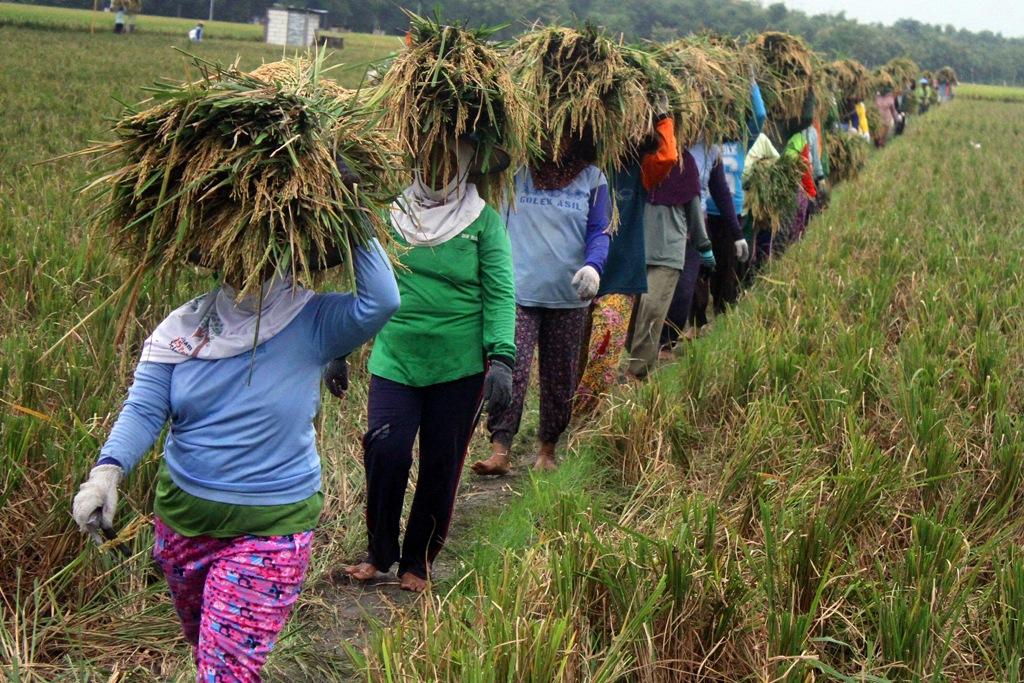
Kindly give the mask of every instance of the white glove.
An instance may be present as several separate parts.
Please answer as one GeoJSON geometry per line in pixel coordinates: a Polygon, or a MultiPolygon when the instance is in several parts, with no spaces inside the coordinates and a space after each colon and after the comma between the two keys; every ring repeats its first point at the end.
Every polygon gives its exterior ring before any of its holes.
{"type": "Polygon", "coordinates": [[[589,265],[585,265],[575,273],[572,280],[572,284],[581,300],[590,300],[596,295],[600,285],[600,276],[595,268],[589,265]]]}
{"type": "Polygon", "coordinates": [[[91,536],[99,545],[105,541],[99,533],[101,527],[111,528],[118,498],[117,487],[124,473],[120,466],[112,464],[104,464],[94,467],[91,471],[89,477],[81,486],[73,500],[72,509],[72,516],[82,532],[91,536]]]}
{"type": "Polygon", "coordinates": [[[737,258],[740,263],[745,263],[748,261],[750,254],[749,245],[745,239],[737,239],[734,243],[737,258]]]}

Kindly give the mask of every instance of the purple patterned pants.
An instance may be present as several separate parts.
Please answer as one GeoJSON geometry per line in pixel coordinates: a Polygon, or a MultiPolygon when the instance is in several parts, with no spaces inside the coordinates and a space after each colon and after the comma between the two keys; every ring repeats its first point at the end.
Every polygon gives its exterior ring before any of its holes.
{"type": "Polygon", "coordinates": [[[299,594],[310,556],[312,531],[283,536],[249,536],[221,539],[204,536],[188,537],[178,534],[157,518],[154,522],[155,532],[154,559],[166,578],[185,637],[193,647],[198,669],[197,681],[201,683],[256,683],[261,680],[260,672],[299,594]]]}
{"type": "Polygon", "coordinates": [[[513,398],[508,410],[488,417],[488,426],[492,441],[509,448],[520,427],[533,359],[534,348],[538,346],[540,394],[538,440],[543,443],[556,443],[568,425],[571,417],[573,399],[578,382],[578,370],[584,326],[590,312],[588,307],[561,309],[517,306],[515,343],[516,347],[516,362],[513,374],[513,398]]]}

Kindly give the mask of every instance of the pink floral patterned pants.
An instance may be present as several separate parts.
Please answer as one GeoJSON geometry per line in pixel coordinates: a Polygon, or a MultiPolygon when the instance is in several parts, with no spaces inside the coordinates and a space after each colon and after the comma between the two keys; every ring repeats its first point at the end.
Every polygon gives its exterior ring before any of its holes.
{"type": "Polygon", "coordinates": [[[243,536],[234,538],[188,537],[178,534],[157,518],[155,522],[154,559],[166,578],[185,637],[193,646],[198,670],[197,681],[204,683],[253,683],[261,680],[260,672],[300,592],[310,557],[312,531],[283,536],[243,536]]]}
{"type": "Polygon", "coordinates": [[[633,295],[609,294],[595,300],[592,312],[592,325],[587,352],[587,360],[576,395],[575,413],[579,415],[591,412],[598,406],[600,397],[608,392],[617,383],[624,349],[626,344],[630,319],[634,303],[633,295]]]}

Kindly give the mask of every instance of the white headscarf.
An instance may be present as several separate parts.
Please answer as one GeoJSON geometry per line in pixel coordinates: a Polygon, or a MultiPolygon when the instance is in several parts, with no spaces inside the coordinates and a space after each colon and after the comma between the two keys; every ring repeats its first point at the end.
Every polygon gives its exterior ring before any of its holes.
{"type": "Polygon", "coordinates": [[[435,246],[443,243],[459,234],[479,217],[485,205],[474,184],[468,183],[469,165],[474,153],[473,146],[460,140],[457,144],[457,175],[444,187],[439,190],[432,189],[424,180],[420,168],[415,171],[412,183],[393,204],[391,210],[392,221],[397,231],[413,246],[435,246]]]}
{"type": "Polygon", "coordinates": [[[314,295],[309,289],[293,286],[289,278],[277,276],[264,283],[262,290],[263,305],[260,311],[260,294],[250,294],[236,303],[237,292],[229,286],[223,285],[175,310],[160,324],[143,344],[141,360],[174,364],[193,359],[215,360],[233,357],[249,351],[272,338],[282,330],[295,318],[314,295]]]}

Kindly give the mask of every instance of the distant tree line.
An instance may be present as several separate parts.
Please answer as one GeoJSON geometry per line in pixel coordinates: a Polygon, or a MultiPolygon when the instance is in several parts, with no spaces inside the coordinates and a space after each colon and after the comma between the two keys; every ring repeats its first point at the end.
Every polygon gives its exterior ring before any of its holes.
{"type": "MultiPolygon", "coordinates": [[[[812,15],[788,8],[780,2],[763,6],[747,0],[515,0],[449,0],[437,2],[446,18],[465,18],[473,24],[509,24],[508,35],[537,20],[571,22],[588,18],[629,40],[648,39],[664,40],[705,29],[735,35],[768,29],[784,31],[803,36],[818,50],[837,57],[853,57],[872,67],[897,56],[907,55],[929,70],[951,65],[963,81],[1024,85],[1024,38],[1007,38],[991,31],[973,32],[905,18],[890,26],[860,23],[844,15],[812,15]]],[[[400,34],[408,24],[400,5],[421,13],[431,13],[436,3],[395,0],[291,0],[282,4],[313,7],[329,11],[328,24],[363,32],[376,30],[400,34]]],[[[272,0],[215,0],[215,18],[232,21],[249,21],[263,16],[272,0]]],[[[207,17],[210,0],[143,0],[145,13],[198,18],[207,17]]],[[[38,0],[38,4],[91,8],[91,0],[38,0]]]]}

